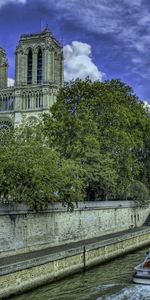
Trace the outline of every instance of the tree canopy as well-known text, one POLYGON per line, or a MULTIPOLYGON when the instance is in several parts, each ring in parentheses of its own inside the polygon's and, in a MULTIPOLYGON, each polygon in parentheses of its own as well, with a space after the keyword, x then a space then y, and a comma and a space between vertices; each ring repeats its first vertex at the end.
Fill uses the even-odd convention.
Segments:
POLYGON ((42 122, 33 126, 29 125, 22 126, 15 128, 13 134, 7 133, 1 134, 0 158, 1 162, 0 173, 0 196, 18 202, 26 202, 36 209, 44 207, 50 202, 61 201, 72 209, 74 201, 87 200, 123 199, 128 197, 134 199, 140 194, 139 189, 146 192, 147 198, 150 187, 150 116, 143 103, 134 94, 131 88, 118 80, 102 82, 92 82, 88 78, 85 80, 77 80, 67 83, 59 92, 56 103, 52 107, 50 113, 43 116, 42 122))
POLYGON ((56 102, 51 109, 51 118, 47 114, 44 119, 44 132, 49 138, 49 145, 52 145, 61 153, 62 157, 70 158, 77 162, 85 168, 87 176, 85 177, 86 187, 86 195, 87 199, 111 199, 123 197, 124 193, 127 188, 133 181, 138 180, 142 181, 145 185, 149 186, 149 168, 148 164, 149 158, 149 149, 150 119, 146 111, 143 103, 134 94, 131 88, 118 80, 114 80, 102 83, 100 82, 92 82, 88 79, 83 81, 79 79, 68 83, 61 89, 56 102))
POLYGON ((0 192, 1 200, 8 202, 26 203, 32 208, 36 210, 42 209, 47 207, 48 203, 58 201, 60 201, 67 205, 69 209, 73 208, 73 202, 77 202, 78 200, 83 198, 82 191, 82 181, 80 178, 83 172, 79 165, 70 159, 61 158, 58 152, 52 148, 47 147, 47 145, 43 143, 42 137, 39 126, 31 128, 29 125, 14 129, 14 133, 8 132, 1 133, 1 138, 0 157, 1 161, 0 176, 0 192))

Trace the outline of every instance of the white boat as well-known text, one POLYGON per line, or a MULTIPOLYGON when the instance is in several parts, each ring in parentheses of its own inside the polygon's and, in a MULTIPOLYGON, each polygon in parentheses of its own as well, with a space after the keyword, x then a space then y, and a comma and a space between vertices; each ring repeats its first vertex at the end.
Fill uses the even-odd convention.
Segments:
POLYGON ((133 280, 133 282, 139 284, 143 284, 150 285, 150 252, 149 250, 146 254, 146 257, 142 264, 137 265, 134 269, 133 280))

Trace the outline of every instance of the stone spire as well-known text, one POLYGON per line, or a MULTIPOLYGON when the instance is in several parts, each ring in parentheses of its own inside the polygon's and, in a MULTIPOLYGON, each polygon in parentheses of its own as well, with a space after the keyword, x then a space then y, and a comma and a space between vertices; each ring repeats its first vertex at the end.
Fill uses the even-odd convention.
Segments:
POLYGON ((6 53, 4 49, 0 47, 0 89, 7 88, 8 72, 8 62, 6 57, 6 53))
POLYGON ((48 23, 43 31, 43 33, 50 33, 49 26, 48 28, 48 23))

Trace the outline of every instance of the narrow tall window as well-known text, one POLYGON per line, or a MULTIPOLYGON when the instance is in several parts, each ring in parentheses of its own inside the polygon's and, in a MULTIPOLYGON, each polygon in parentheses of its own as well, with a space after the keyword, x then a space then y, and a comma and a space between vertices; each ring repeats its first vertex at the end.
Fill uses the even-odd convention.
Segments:
POLYGON ((30 50, 28 54, 28 63, 27 78, 27 82, 28 84, 32 84, 32 51, 30 50))
POLYGON ((42 53, 41 49, 39 49, 37 59, 37 82, 38 84, 42 82, 42 53))

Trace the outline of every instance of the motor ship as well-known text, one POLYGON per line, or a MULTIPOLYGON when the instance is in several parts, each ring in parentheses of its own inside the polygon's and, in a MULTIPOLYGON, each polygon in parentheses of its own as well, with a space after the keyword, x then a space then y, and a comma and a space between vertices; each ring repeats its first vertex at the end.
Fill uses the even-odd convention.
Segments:
POLYGON ((146 256, 143 262, 135 267, 134 270, 133 278, 133 282, 139 284, 143 284, 150 285, 150 252, 149 250, 146 254, 146 256))

